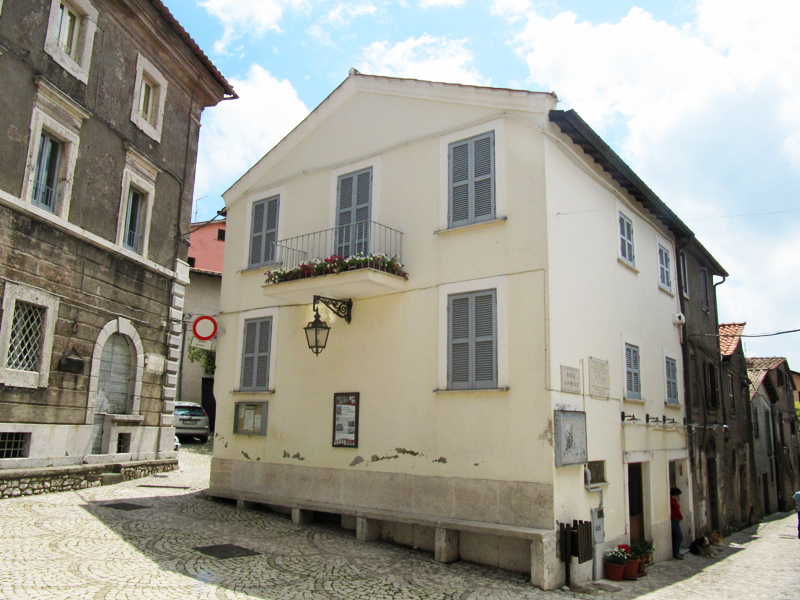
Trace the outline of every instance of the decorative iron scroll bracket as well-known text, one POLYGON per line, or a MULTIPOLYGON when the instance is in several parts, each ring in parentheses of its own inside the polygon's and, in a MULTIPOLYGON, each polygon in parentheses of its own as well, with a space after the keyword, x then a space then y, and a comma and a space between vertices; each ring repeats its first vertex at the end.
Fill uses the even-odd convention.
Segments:
POLYGON ((352 311, 352 307, 353 303, 351 299, 345 300, 340 300, 314 295, 313 300, 313 309, 316 310, 319 303, 323 304, 331 310, 339 317, 344 319, 349 324, 351 323, 352 311))

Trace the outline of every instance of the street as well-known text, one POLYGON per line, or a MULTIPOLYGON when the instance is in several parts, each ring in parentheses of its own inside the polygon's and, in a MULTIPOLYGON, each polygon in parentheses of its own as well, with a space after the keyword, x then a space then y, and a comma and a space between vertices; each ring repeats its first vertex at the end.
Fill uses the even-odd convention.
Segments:
POLYGON ((716 560, 687 554, 686 559, 650 566, 647 576, 634 582, 595 582, 581 590, 544 592, 528 585, 528 576, 463 562, 446 565, 434 562, 432 554, 385 542, 358 543, 353 532, 325 522, 297 526, 285 515, 258 509, 238 510, 234 505, 204 498, 201 492, 207 486, 211 446, 188 443, 180 451, 180 471, 114 485, 72 492, 8 499, 0 503, 0 599, 349 599, 601 598, 663 600, 695 598, 724 599, 767 598, 771 600, 800 598, 800 545, 795 514, 778 514, 775 519, 727 538, 716 560))

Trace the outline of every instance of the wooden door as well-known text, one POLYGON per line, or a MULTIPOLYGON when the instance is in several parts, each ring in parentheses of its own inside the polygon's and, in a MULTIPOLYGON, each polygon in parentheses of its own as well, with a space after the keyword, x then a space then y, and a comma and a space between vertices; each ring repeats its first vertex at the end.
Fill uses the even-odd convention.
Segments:
POLYGON ((644 539, 644 511, 643 490, 642 467, 641 463, 628 463, 628 470, 629 515, 630 521, 630 538, 631 542, 644 539))

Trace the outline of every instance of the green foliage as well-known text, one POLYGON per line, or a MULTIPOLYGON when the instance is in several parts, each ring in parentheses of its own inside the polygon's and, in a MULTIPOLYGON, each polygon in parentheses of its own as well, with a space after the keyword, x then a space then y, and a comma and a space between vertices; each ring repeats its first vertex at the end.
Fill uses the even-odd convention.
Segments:
POLYGON ((637 558, 641 558, 648 555, 653 553, 654 549, 653 541, 643 540, 636 540, 631 543, 631 554, 637 558))
POLYGON ((619 547, 611 550, 607 550, 604 554, 604 559, 606 563, 623 565, 627 564, 628 557, 628 553, 622 548, 619 547))
POLYGON ((212 376, 214 375, 216 367, 216 355, 215 351, 208 350, 189 347, 188 350, 188 357, 191 362, 199 362, 207 375, 212 376))

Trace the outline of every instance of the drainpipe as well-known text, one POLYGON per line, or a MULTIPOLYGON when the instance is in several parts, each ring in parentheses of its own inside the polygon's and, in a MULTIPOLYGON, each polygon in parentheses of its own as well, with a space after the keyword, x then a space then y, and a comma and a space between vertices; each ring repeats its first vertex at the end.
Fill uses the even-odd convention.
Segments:
MULTIPOLYGON (((718 382, 719 380, 718 392, 723 390, 724 381, 722 368, 721 345, 721 338, 717 336, 717 355, 718 359, 717 363, 718 382)), ((728 426, 728 407, 727 407, 724 393, 720 399, 722 405, 723 417, 723 445, 727 436, 728 426)), ((714 292, 715 320, 717 328, 717 334, 719 331, 718 305, 716 287, 726 282, 727 277, 723 276, 720 282, 713 284, 714 292)))

